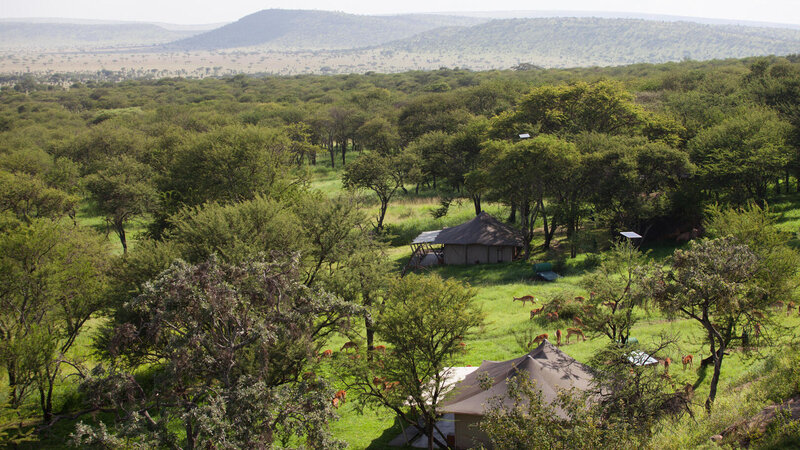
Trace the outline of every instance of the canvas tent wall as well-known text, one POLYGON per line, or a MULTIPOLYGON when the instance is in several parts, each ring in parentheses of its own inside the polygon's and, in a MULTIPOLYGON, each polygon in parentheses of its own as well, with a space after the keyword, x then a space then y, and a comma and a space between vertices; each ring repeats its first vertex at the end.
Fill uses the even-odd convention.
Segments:
POLYGON ((498 220, 485 212, 482 212, 473 219, 457 226, 438 230, 423 232, 412 241, 412 257, 408 264, 415 266, 420 262, 426 253, 435 252, 441 256, 440 261, 445 264, 478 264, 508 262, 513 260, 523 245, 523 240, 520 232, 498 220))
MULTIPOLYGON (((591 369, 575 360, 545 340, 541 345, 528 354, 518 358, 502 362, 484 361, 478 369, 456 385, 451 394, 441 406, 440 411, 454 413, 456 448, 460 449, 471 448, 475 441, 489 445, 485 435, 471 425, 479 422, 490 399, 497 397, 502 399, 504 404, 511 407, 514 401, 507 396, 508 383, 513 377, 522 375, 536 381, 537 388, 541 390, 544 402, 552 402, 556 399, 559 389, 577 388, 583 390, 589 389, 593 377, 591 369), (493 381, 491 387, 485 390, 480 387, 479 380, 483 373, 488 374, 493 381)), ((567 417, 562 410, 556 409, 559 415, 567 417)))

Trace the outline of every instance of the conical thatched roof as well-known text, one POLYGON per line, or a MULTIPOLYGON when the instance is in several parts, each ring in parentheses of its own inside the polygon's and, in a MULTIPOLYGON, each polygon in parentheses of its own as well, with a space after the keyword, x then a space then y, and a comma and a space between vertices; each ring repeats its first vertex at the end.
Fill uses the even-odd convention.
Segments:
MULTIPOLYGON (((593 376, 590 369, 572 358, 546 340, 541 345, 528 354, 518 358, 502 362, 484 361, 479 368, 455 386, 450 397, 440 407, 440 411, 460 414, 483 415, 490 398, 501 397, 506 405, 513 406, 513 401, 507 396, 508 381, 516 376, 525 374, 536 381, 536 387, 541 390, 544 401, 550 403, 555 400, 559 389, 576 388, 582 390, 589 389, 593 376), (482 373, 487 373, 493 381, 491 388, 485 390, 480 387, 479 380, 482 373)), ((564 412, 559 410, 559 415, 565 416, 564 412)))
POLYGON ((503 223, 485 212, 481 212, 474 218, 460 225, 436 231, 429 231, 421 233, 412 243, 422 243, 460 245, 468 245, 475 244, 491 246, 523 246, 523 239, 521 233, 515 229, 503 223))

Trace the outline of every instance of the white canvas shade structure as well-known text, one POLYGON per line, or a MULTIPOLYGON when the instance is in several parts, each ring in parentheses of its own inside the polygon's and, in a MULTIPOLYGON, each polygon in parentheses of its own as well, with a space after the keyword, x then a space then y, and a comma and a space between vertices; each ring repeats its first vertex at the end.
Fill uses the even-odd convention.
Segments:
POLYGON ((423 232, 411 242, 412 254, 407 267, 419 267, 436 264, 478 264, 508 262, 516 258, 523 245, 523 239, 521 233, 485 212, 481 212, 474 218, 460 225, 443 229, 423 232), (428 255, 435 255, 434 259, 428 255))
MULTIPOLYGON (((514 402, 507 394, 508 382, 516 376, 526 376, 536 382, 536 388, 540 390, 544 401, 550 403, 556 400, 559 390, 574 388, 581 390, 589 390, 594 376, 590 368, 572 358, 545 339, 541 345, 524 356, 503 362, 484 361, 478 369, 468 375, 456 385, 448 398, 439 406, 442 412, 453 414, 455 423, 455 448, 460 449, 470 448, 478 442, 488 445, 488 438, 474 426, 480 421, 491 398, 500 398, 505 406, 513 407, 514 402), (491 388, 485 390, 481 388, 479 380, 485 372, 492 380, 491 388)), ((565 418, 567 413, 556 407, 556 413, 565 418)))

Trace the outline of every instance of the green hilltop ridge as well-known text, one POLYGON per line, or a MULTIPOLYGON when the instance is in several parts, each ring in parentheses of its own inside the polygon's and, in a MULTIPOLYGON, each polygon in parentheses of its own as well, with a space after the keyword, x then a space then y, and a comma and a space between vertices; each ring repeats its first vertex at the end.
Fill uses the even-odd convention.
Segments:
POLYGON ((350 49, 373 46, 409 37, 436 28, 448 26, 469 26, 484 22, 489 19, 429 14, 417 14, 382 16, 355 15, 339 12, 321 11, 269 9, 246 16, 231 24, 169 44, 167 48, 183 50, 210 50, 256 46, 276 50, 315 49, 350 49))
POLYGON ((636 19, 574 18, 535 18, 494 20, 470 27, 451 27, 429 31, 407 39, 387 44, 386 49, 419 54, 446 54, 477 55, 508 54, 517 55, 523 60, 550 67, 601 65, 619 65, 643 62, 658 63, 687 59, 702 60, 733 58, 763 55, 785 55, 795 53, 800 49, 800 30, 729 25, 710 25, 688 22, 665 22, 636 19))

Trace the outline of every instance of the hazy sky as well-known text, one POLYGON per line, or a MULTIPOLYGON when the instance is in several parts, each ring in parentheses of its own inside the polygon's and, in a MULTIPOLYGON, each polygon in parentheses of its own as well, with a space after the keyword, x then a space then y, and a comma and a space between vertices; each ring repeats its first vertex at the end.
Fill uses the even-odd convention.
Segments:
POLYGON ((542 1, 538 0, 403 0, 399 1, 363 0, 220 0, 213 1, 203 0, 0 0, 0 18, 47 17, 164 22, 182 24, 212 23, 233 21, 245 15, 267 8, 334 10, 362 14, 382 14, 418 12, 538 10, 565 10, 588 11, 629 12, 800 24, 800 0, 581 0, 542 1))

